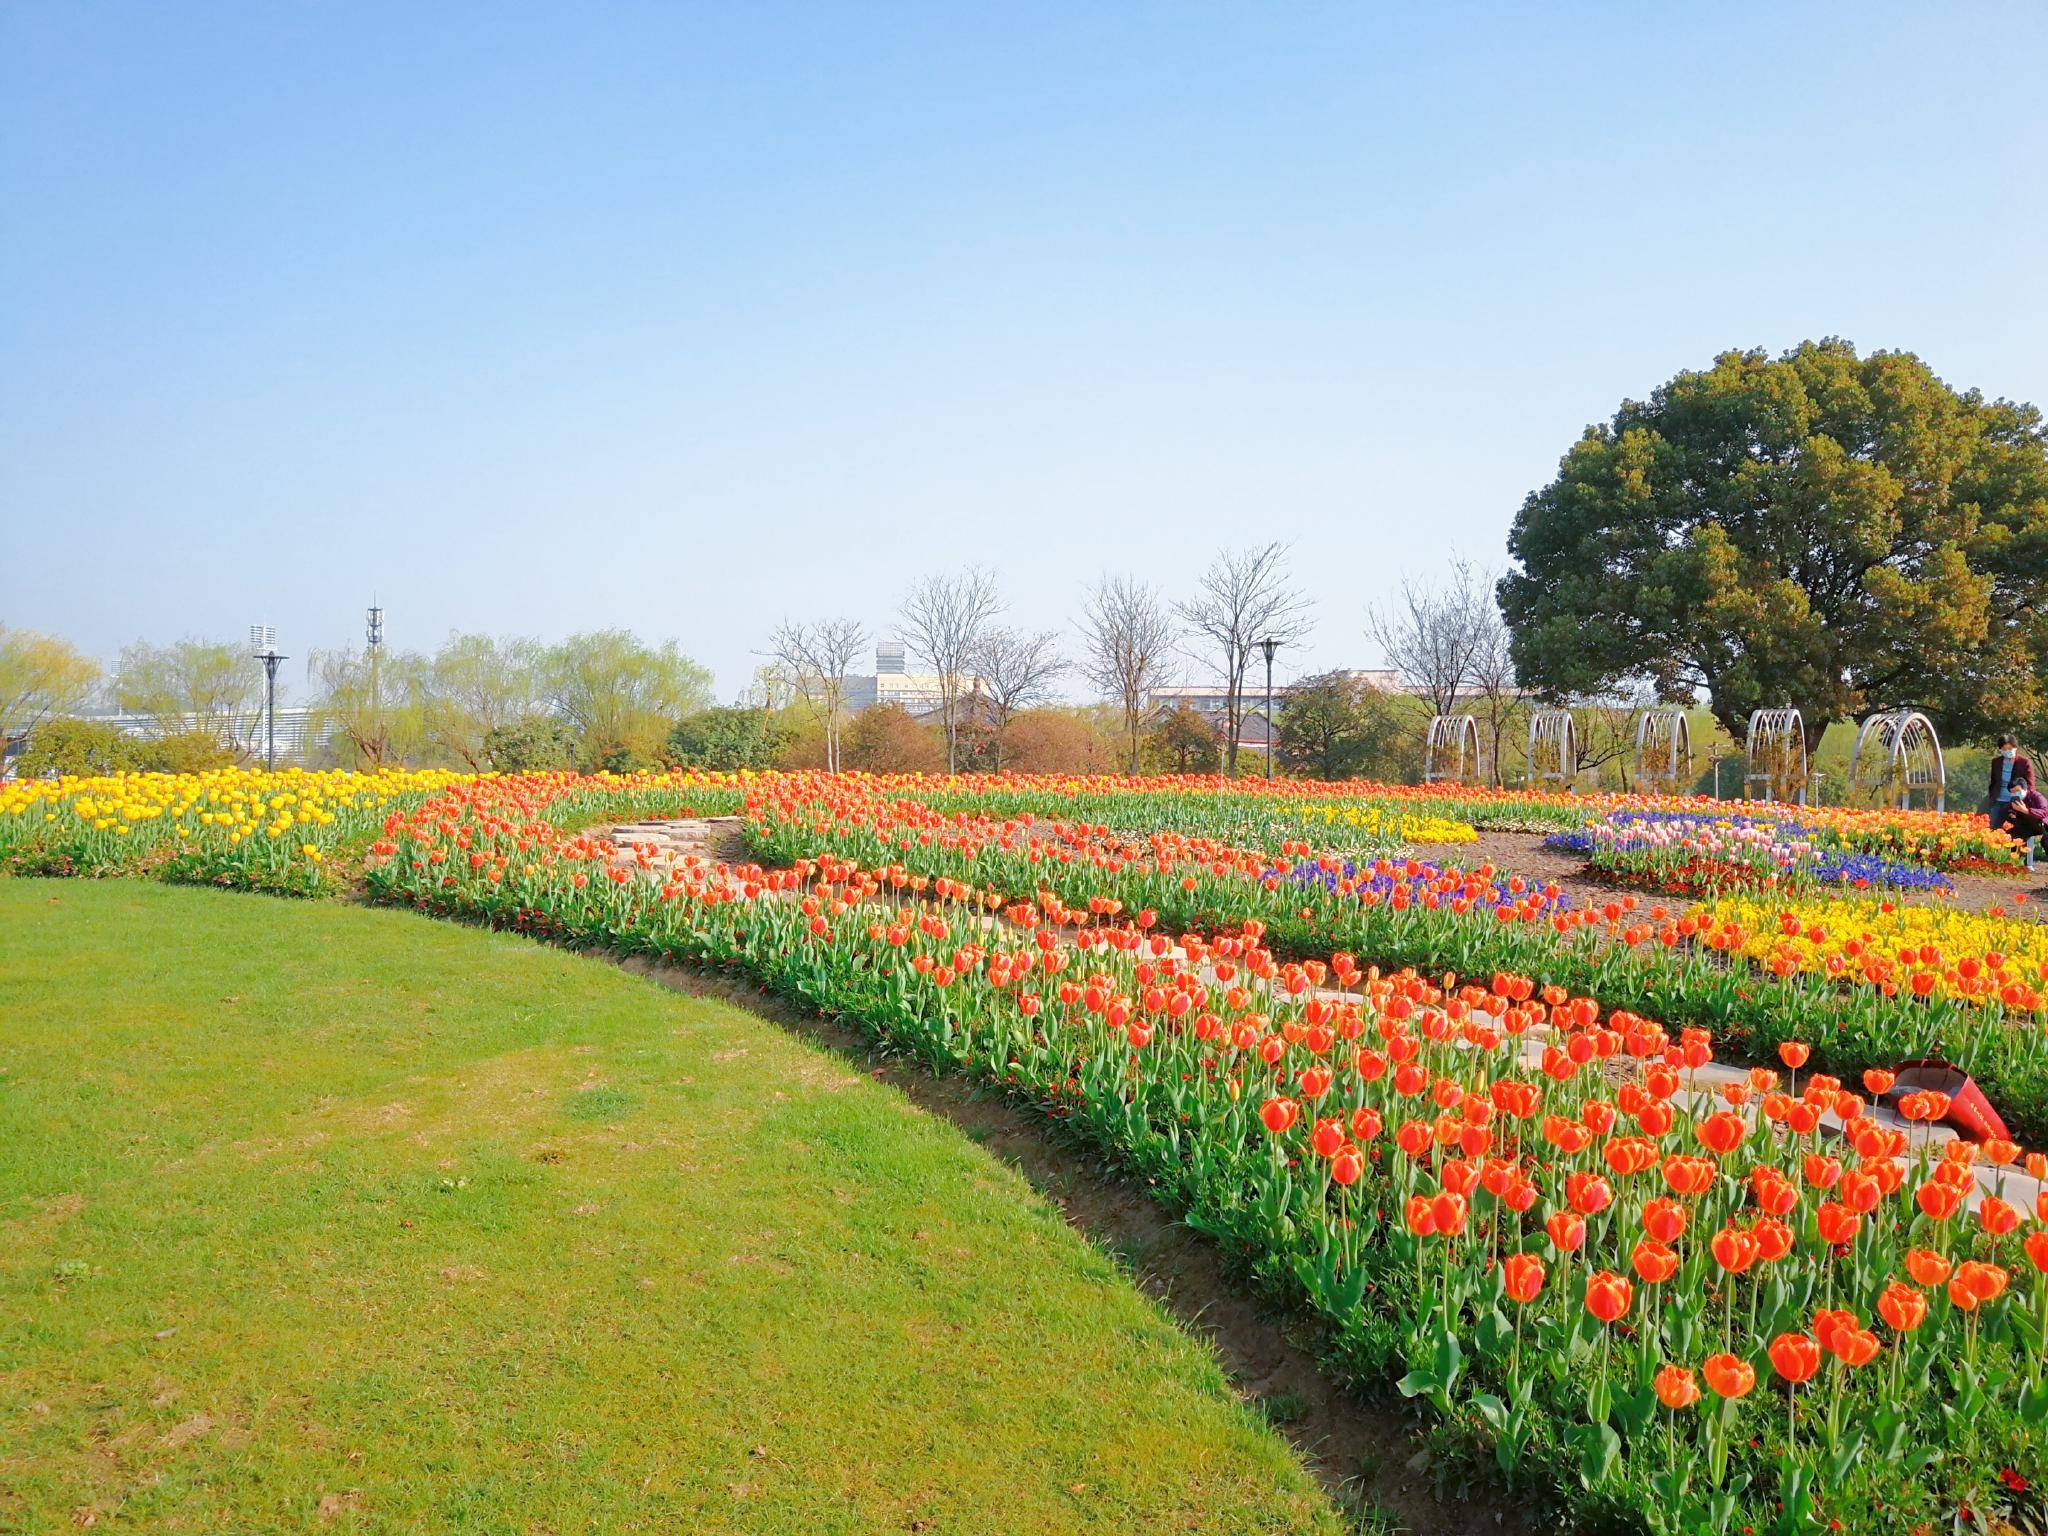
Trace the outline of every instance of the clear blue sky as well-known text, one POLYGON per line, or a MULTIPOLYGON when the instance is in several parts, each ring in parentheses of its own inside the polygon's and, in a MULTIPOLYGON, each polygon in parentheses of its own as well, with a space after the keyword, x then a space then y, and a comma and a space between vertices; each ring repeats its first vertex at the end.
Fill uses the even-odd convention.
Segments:
POLYGON ((1951 5, 832 5, 0 4, 0 622, 61 632, 106 657, 135 636, 234 635, 267 616, 290 652, 351 641, 374 588, 397 646, 431 646, 452 627, 545 635, 613 623, 680 640, 734 692, 781 614, 845 611, 881 628, 914 575, 971 560, 998 567, 1022 622, 1063 627, 1098 570, 1139 569, 1178 592, 1220 543, 1289 539, 1320 610, 1316 641, 1284 670, 1370 662, 1364 608, 1453 549, 1498 562, 1509 519, 1585 424, 1722 349, 1829 335, 1919 352, 1951 383, 2048 404, 2048 7, 1951 5))

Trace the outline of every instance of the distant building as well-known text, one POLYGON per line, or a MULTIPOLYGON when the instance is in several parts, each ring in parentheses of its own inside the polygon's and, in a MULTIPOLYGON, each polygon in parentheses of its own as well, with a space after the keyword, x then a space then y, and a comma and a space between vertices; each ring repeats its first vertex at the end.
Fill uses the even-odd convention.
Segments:
MULTIPOLYGON (((849 674, 846 680, 846 707, 852 715, 880 705, 897 705, 919 720, 937 716, 943 705, 943 683, 937 674, 912 672, 907 669, 905 649, 901 642, 883 641, 875 647, 875 670, 873 674, 849 674)), ((979 690, 979 677, 962 675, 958 692, 963 700, 979 690)))

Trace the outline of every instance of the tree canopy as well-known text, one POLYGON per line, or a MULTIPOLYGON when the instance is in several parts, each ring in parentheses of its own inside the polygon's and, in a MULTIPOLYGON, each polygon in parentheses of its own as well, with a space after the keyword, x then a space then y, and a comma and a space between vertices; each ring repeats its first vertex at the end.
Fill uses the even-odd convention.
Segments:
POLYGON ((1862 358, 1845 340, 1806 342, 1774 359, 1761 351, 1725 352, 1707 370, 1682 372, 1644 402, 1624 401, 1611 422, 1590 427, 1563 459, 1556 480, 1525 499, 1509 539, 1515 567, 1498 586, 1521 684, 1557 698, 1600 696, 1645 683, 1673 702, 1705 690, 1716 718, 1739 740, 1755 707, 1799 705, 1815 740, 1827 721, 1908 704, 1926 710, 1946 734, 1967 735, 2048 715, 2041 673, 2048 646, 2048 440, 2036 408, 1951 389, 1912 353, 1878 352, 1862 358))
POLYGON ((1331 781, 1363 776, 1393 781, 1405 777, 1412 767, 1415 711, 1397 696, 1383 692, 1351 674, 1332 671, 1293 685, 1278 719, 1277 753, 1280 764, 1290 773, 1331 781))

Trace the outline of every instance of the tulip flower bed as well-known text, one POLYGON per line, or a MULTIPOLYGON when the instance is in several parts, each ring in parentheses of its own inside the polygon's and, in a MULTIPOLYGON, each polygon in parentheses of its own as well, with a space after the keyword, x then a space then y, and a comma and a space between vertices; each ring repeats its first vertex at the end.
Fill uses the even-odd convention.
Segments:
POLYGON ((97 877, 148 872, 175 881, 218 884, 295 895, 323 894, 337 888, 329 864, 339 855, 366 844, 391 804, 415 802, 455 781, 452 774, 429 771, 369 775, 289 769, 273 772, 233 769, 188 775, 134 774, 24 781, 0 786, 0 867, 14 873, 97 877))
POLYGON ((1926 865, 1847 849, 1819 840, 1811 827, 1775 819, 1662 812, 1614 812, 1572 832, 1553 834, 1544 846, 1586 855, 1589 869, 1610 881, 1640 886, 1665 894, 1703 894, 1742 886, 1810 890, 1829 885, 1865 890, 1873 887, 1947 894, 1954 888, 1945 874, 1926 865))
MULTIPOLYGON (((1758 805, 1688 796, 1640 794, 1572 794, 1452 784, 1407 786, 1361 781, 1226 779, 1210 776, 1137 778, 1002 775, 972 779, 895 778, 866 780, 878 793, 911 795, 938 809, 978 812, 1000 820, 1030 816, 1100 823, 1116 829, 1210 836, 1269 851, 1322 820, 1344 826, 1346 813, 1416 826, 1433 823, 1499 831, 1574 832, 1601 818, 1649 814, 1720 820, 1756 815, 1758 805)), ((1972 815, 1890 809, 1774 806, 1770 819, 1821 845, 1943 871, 2016 871, 2024 853, 2019 842, 1972 815)))
POLYGON ((1278 859, 1215 839, 1177 833, 1127 837, 1094 824, 970 814, 957 797, 925 801, 869 781, 788 775, 756 782, 748 797, 749 835, 758 857, 777 863, 828 851, 873 868, 899 860, 918 873, 1020 895, 1049 889, 1070 905, 1153 911, 1167 924, 1207 931, 1256 921, 1281 952, 1305 957, 1340 947, 1384 967, 1480 974, 1503 970, 1543 976, 1611 1006, 1713 1031, 1729 1054, 1764 1061, 1787 1039, 1810 1043, 1827 1069, 1849 1073, 1931 1056, 1952 1060, 1976 1076, 2015 1132, 2048 1142, 2048 969, 1994 950, 1961 952, 1932 944, 1859 967, 1804 969, 1781 958, 1755 958, 1751 931, 1712 920, 1711 910, 1682 911, 1624 896, 1597 907, 1571 908, 1556 893, 1483 868, 1467 873, 1415 859, 1358 866, 1289 842, 1278 859))
MULTIPOLYGON (((23 781, 0 786, 0 871, 30 875, 96 877, 135 875, 297 896, 333 894, 344 883, 336 870, 358 861, 391 808, 416 806, 432 794, 474 778, 437 770, 361 774, 333 771, 227 769, 189 775, 133 774, 23 781)), ((565 824, 635 815, 736 811, 741 794, 722 780, 687 774, 615 776, 558 774, 523 778, 532 793, 553 800, 565 824)))
MULTIPOLYGON (((1349 1368, 1428 1405, 1447 1440, 1490 1458, 1518 1491, 1555 1502, 1581 1527, 1683 1531, 1911 1528, 1973 1512, 2023 1514, 2021 1486, 2043 1472, 2048 1358, 2048 1212, 1981 1198, 1972 1164, 2010 1165, 2019 1148, 1935 1142, 1873 1121, 1860 1097, 1821 1073, 1763 1071, 1707 1089, 1712 1042, 1506 971, 1482 981, 1277 959, 1257 929, 1169 940, 1149 912, 1116 921, 1111 898, 1005 900, 1004 888, 821 852, 776 871, 615 857, 609 845, 552 826, 548 795, 514 780, 460 785, 387 820, 367 877, 377 899, 606 949, 738 968, 944 1070, 974 1073, 1058 1117, 1323 1316, 1349 1368)), ((832 841, 836 823, 797 800, 769 835, 832 841)), ((902 839, 920 853, 942 846, 929 826, 902 839)))

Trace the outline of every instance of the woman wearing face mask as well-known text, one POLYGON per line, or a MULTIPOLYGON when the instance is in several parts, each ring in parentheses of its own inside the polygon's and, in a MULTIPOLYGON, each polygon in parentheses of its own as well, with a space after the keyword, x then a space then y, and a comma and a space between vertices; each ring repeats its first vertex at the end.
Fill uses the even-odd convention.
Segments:
POLYGON ((2011 816, 2015 805, 2027 790, 2034 788, 2034 770, 2030 760, 2019 751, 2014 736, 2001 736, 1991 764, 1987 809, 1989 824, 1993 829, 2000 829, 2011 816))

